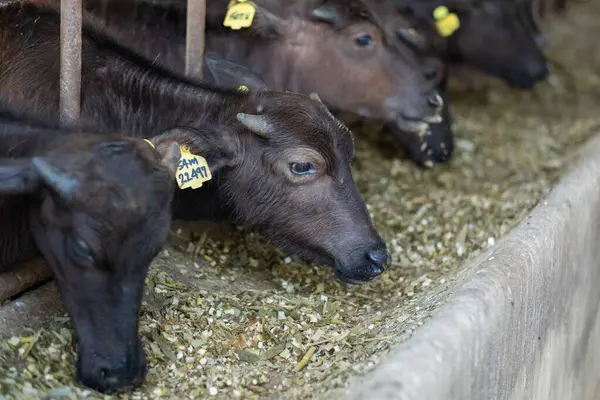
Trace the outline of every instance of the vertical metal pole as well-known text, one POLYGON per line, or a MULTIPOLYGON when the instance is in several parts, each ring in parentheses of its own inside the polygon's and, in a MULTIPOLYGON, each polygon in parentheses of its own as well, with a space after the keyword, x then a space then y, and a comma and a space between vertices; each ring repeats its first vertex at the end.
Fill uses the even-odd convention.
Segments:
POLYGON ((60 57, 60 119, 62 124, 67 125, 76 122, 79 118, 80 111, 81 83, 81 53, 82 41, 81 37, 82 19, 82 0, 61 0, 60 57))
POLYGON ((201 79, 203 68, 204 40, 205 23, 206 5, 205 0, 187 0, 186 40, 186 49, 185 74, 191 78, 201 79))

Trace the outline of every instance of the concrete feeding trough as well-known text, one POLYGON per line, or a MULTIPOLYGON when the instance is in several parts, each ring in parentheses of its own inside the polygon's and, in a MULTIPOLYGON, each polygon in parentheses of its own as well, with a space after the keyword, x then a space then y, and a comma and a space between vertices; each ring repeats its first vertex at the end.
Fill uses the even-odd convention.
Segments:
POLYGON ((593 143, 588 157, 576 168, 506 237, 467 268, 467 278, 460 284, 453 297, 410 339, 397 348, 377 369, 350 387, 343 398, 350 399, 508 399, 528 399, 551 400, 600 398, 600 249, 600 143, 593 143))

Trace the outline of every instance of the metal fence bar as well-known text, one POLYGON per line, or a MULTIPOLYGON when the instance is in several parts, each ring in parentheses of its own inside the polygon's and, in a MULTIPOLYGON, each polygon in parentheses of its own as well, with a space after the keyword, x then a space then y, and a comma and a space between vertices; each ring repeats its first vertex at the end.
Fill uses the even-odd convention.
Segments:
POLYGON ((206 15, 206 4, 205 0, 187 0, 186 40, 186 49, 185 72, 188 77, 198 79, 202 78, 204 47, 205 15, 206 15))
POLYGON ((61 18, 60 41, 60 119, 62 124, 67 125, 75 122, 79 119, 80 109, 81 85, 81 53, 82 41, 81 37, 82 17, 82 0, 61 0, 60 10, 61 18))

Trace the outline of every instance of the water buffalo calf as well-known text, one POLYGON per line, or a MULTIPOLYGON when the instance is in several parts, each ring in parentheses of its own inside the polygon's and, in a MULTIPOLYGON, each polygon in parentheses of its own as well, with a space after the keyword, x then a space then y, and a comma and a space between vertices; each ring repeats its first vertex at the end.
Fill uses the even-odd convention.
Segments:
MULTIPOLYGON (((206 47, 226 59, 248 67, 262 77, 271 89, 306 93, 317 92, 327 105, 337 111, 348 112, 394 125, 394 136, 417 163, 447 161, 449 152, 440 150, 440 145, 433 140, 424 143, 417 134, 426 131, 428 123, 438 122, 443 101, 423 72, 420 62, 411 49, 403 44, 390 45, 390 38, 360 0, 342 1, 289 0, 285 1, 260 0, 253 2, 257 9, 253 25, 249 28, 236 31, 223 27, 228 1, 212 0, 207 2, 206 47), (411 148, 420 149, 414 153, 411 148)), ((148 58, 179 73, 183 72, 185 49, 186 0, 159 0, 158 5, 134 0, 83 0, 87 18, 122 44, 139 52, 148 58)), ((38 0, 58 6, 60 0, 38 0)))
MULTIPOLYGON (((82 122, 139 136, 151 133, 159 137, 154 144, 160 150, 174 140, 190 147, 191 152, 205 156, 214 177, 201 189, 176 190, 173 213, 175 219, 229 218, 259 232, 275 243, 309 261, 333 265, 337 276, 347 282, 364 282, 382 273, 388 258, 386 246, 376 231, 351 174, 350 165, 354 150, 351 132, 333 116, 317 97, 288 92, 263 91, 246 93, 209 87, 177 76, 137 56, 108 37, 84 27, 83 34, 81 108, 82 122)), ((0 91, 13 101, 26 100, 30 111, 57 120, 59 99, 59 16, 55 10, 30 4, 14 4, 0 9, 0 43, 2 50, 0 61, 0 91)))
POLYGON ((5 270, 41 253, 53 272, 64 304, 76 331, 79 350, 77 377, 84 385, 103 392, 110 392, 140 383, 146 374, 145 358, 138 334, 138 315, 145 279, 149 265, 164 243, 171 225, 171 203, 175 187, 174 175, 180 158, 179 147, 174 144, 157 151, 141 139, 72 130, 61 130, 26 123, 0 110, 0 270, 5 270))
MULTIPOLYGON (((473 65, 483 71, 501 78, 510 85, 522 88, 533 88, 537 82, 545 79, 549 73, 548 62, 542 50, 543 37, 534 19, 531 0, 389 0, 396 4, 398 13, 410 20, 418 27, 424 24, 435 25, 434 10, 440 6, 446 6, 449 12, 456 14, 460 21, 460 28, 447 37, 442 56, 450 62, 473 65)), ((429 34, 428 39, 439 40, 439 38, 432 38, 429 34)))
POLYGON ((451 159, 454 147, 454 141, 452 129, 452 120, 449 103, 446 97, 446 87, 449 70, 447 63, 438 55, 445 48, 442 40, 433 40, 438 36, 428 23, 417 25, 412 21, 402 16, 397 12, 393 3, 389 0, 369 0, 364 2, 373 16, 381 27, 385 30, 390 44, 400 49, 407 46, 411 48, 419 61, 418 65, 423 75, 443 98, 442 121, 430 123, 428 129, 411 135, 395 133, 399 128, 394 124, 388 123, 383 127, 392 133, 417 164, 423 166, 431 166, 435 162, 445 162, 451 159))

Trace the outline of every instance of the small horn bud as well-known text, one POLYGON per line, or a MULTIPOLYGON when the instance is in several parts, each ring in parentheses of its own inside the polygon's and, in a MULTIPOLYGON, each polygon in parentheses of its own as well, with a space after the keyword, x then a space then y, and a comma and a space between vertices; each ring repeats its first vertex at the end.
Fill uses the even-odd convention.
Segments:
POLYGON ((268 138, 268 137, 274 130, 271 123, 267 120, 266 116, 243 113, 238 113, 236 117, 238 121, 250 130, 256 134, 264 138, 268 138))
POLYGON ((322 6, 314 9, 311 13, 312 17, 324 21, 331 23, 335 22, 338 18, 338 13, 335 7, 329 6, 322 6))

